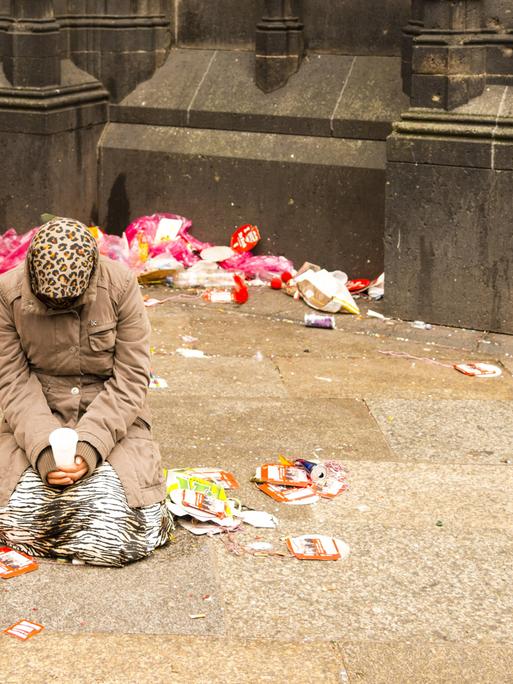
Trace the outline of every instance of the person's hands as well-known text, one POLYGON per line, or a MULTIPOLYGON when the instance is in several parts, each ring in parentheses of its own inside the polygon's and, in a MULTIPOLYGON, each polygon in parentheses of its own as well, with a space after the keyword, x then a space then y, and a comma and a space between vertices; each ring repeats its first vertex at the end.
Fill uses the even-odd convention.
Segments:
POLYGON ((47 476, 47 481, 50 486, 68 486, 75 483, 87 474, 88 470, 88 466, 81 456, 75 456, 75 464, 70 466, 60 466, 58 470, 50 472, 47 476))

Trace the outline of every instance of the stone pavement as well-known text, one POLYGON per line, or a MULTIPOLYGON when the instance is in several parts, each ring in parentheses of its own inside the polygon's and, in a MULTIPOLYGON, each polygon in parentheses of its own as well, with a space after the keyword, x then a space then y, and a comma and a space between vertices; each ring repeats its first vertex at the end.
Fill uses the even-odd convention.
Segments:
POLYGON ((189 682, 194 684, 271 682, 376 684, 445 683, 500 684, 513 681, 513 500, 513 338, 455 329, 416 330, 409 323, 339 315, 337 331, 307 329, 300 324, 307 307, 271 290, 254 291, 249 303, 239 308, 207 304, 200 299, 153 287, 151 296, 174 298, 150 311, 154 331, 154 371, 168 380, 170 389, 152 391, 155 430, 167 466, 221 465, 235 473, 242 484, 237 496, 247 505, 275 513, 281 522, 276 532, 245 527, 237 536, 243 544, 261 536, 281 549, 284 535, 312 532, 334 534, 351 545, 349 560, 327 563, 233 555, 219 538, 196 538, 179 528, 172 543, 146 561, 119 570, 76 566, 43 561, 38 571, 0 584, 0 628, 26 617, 44 625, 46 631, 25 644, 0 635, 0 679, 9 684, 58 682, 127 683, 189 682), (350 467, 350 490, 333 501, 299 508, 276 504, 249 483, 256 465, 281 455, 340 459, 350 467), (504 372, 499 379, 471 379, 446 366, 386 355, 382 351, 404 352, 448 364, 474 359, 498 361, 504 372), (202 349, 208 358, 188 360, 176 354, 178 346, 202 349), (187 334, 199 339, 194 344, 182 341, 187 334))

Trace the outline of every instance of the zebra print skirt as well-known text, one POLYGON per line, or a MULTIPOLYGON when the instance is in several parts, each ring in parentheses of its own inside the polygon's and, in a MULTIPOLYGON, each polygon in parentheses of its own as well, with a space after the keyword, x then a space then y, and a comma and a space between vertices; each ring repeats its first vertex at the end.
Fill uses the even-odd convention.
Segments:
POLYGON ((141 508, 129 508, 120 479, 110 464, 104 463, 89 477, 65 488, 52 487, 43 483, 37 472, 30 468, 25 471, 10 499, 8 506, 0 509, 0 545, 6 545, 34 556, 63 558, 95 565, 120 567, 148 556, 158 547, 166 543, 173 528, 172 517, 163 502, 141 508))

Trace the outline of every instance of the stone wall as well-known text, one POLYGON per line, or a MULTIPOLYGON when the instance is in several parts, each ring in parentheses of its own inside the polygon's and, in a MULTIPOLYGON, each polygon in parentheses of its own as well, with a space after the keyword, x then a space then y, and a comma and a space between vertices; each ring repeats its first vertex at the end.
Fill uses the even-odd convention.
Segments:
MULTIPOLYGON (((389 0, 364 2, 360 0, 304 0, 296 3, 304 22, 307 45, 312 51, 364 55, 400 55, 400 29, 409 19, 409 0, 389 0)), ((256 23, 263 15, 263 2, 258 0, 170 0, 170 13, 175 44, 182 47, 254 49, 256 23)))

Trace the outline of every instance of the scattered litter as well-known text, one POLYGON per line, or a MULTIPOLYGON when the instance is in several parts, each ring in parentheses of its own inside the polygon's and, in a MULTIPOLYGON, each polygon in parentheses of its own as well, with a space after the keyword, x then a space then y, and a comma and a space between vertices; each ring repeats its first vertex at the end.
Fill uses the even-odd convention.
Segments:
POLYGON ((315 376, 314 379, 321 381, 327 382, 329 383, 333 382, 333 379, 328 377, 320 376, 315 376))
POLYGON ((436 526, 441 527, 443 526, 443 521, 441 520, 437 520, 436 522, 436 526))
POLYGON ((222 262, 234 256, 235 256, 235 252, 229 247, 223 246, 214 246, 212 247, 208 247, 204 249, 200 252, 200 256, 203 261, 214 263, 222 262))
POLYGON ((182 341, 185 343, 191 344, 198 341, 198 338, 188 335, 185 335, 181 336, 182 341))
POLYGON ((301 560, 344 560, 348 558, 350 554, 350 548, 346 543, 341 540, 324 535, 304 535, 297 537, 287 537, 286 542, 290 552, 297 558, 301 560))
POLYGON ((273 529, 278 526, 278 519, 273 515, 264 511, 246 510, 242 510, 235 513, 236 517, 240 518, 245 523, 257 528, 268 528, 273 529))
POLYGON ((383 272, 380 276, 371 282, 368 288, 368 294, 371 299, 375 300, 379 300, 384 297, 385 279, 385 275, 383 272))
POLYGON ((308 472, 305 468, 276 464, 265 464, 257 468, 254 480, 260 483, 266 482, 270 484, 279 485, 284 485, 298 487, 307 487, 312 483, 308 472))
POLYGON ((306 505, 316 503, 320 500, 315 489, 312 487, 297 488, 279 485, 274 485, 267 483, 257 484, 257 487, 263 492, 278 502, 299 505, 306 505))
POLYGON ((482 378, 498 377, 502 374, 502 370, 498 367, 494 365, 486 363, 468 363, 464 364, 460 364, 454 365, 455 370, 468 376, 482 378))
MULTIPOLYGON (((167 495, 166 504, 171 512, 179 518, 188 517, 204 523, 210 523, 214 534, 217 525, 228 529, 234 529, 240 525, 242 521, 234 519, 234 512, 238 503, 228 499, 226 494, 225 487, 219 485, 205 477, 190 476, 187 470, 165 470, 166 486, 167 495)), ((197 534, 206 534, 209 530, 193 532, 197 534)), ((183 525, 188 529, 187 525, 183 525)))
POLYGON ((22 574, 36 570, 38 568, 38 564, 35 559, 24 553, 12 549, 12 548, 4 546, 5 547, 0 547, 0 579, 9 579, 22 574))
POLYGON ((318 328, 327 329, 336 329, 336 324, 334 316, 324 316, 317 314, 310 313, 306 313, 304 317, 304 323, 306 327, 318 328))
POLYGON ((360 504, 356 506, 356 510, 357 510, 360 512, 366 512, 370 511, 370 507, 364 504, 360 504))
POLYGON ((273 546, 271 543, 267 542, 255 541, 257 542, 252 542, 246 545, 247 548, 251 550, 258 551, 269 551, 273 550, 273 546))
POLYGON ((416 320, 411 323, 412 327, 416 328, 417 329, 430 330, 432 329, 432 325, 428 323, 423 322, 425 321, 416 320))
POLYGON ((432 358, 426 357, 420 357, 409 354, 405 352, 395 351, 390 351, 378 350, 378 353, 389 356, 399 358, 410 360, 418 361, 447 368, 453 368, 453 364, 444 363, 432 358))
POLYGON ((144 305, 147 307, 151 307, 156 306, 170 300, 171 298, 172 297, 167 297, 163 299, 151 298, 144 298, 144 305))
POLYGON ((213 525, 209 522, 201 522, 195 519, 185 518, 179 518, 178 523, 185 529, 196 536, 209 535, 209 536, 221 533, 222 529, 221 527, 213 525))
POLYGON ((206 354, 201 350, 185 348, 176 348, 176 353, 186 358, 206 358, 206 354))
POLYGON ((257 467, 253 480, 260 490, 276 501, 283 503, 298 505, 316 504, 321 498, 332 499, 348 489, 347 470, 342 464, 336 461, 327 461, 323 463, 302 459, 292 462, 280 456, 280 464, 267 464, 257 467))
POLYGON ((239 227, 234 233, 231 238, 230 247, 232 251, 241 254, 250 251, 257 245, 261 238, 261 237, 258 227, 248 224, 246 224, 239 227))
POLYGON ((372 282, 368 279, 356 279, 352 280, 348 280, 346 284, 349 291, 353 294, 358 294, 363 292, 367 290, 372 282))
POLYGON ((253 357, 254 360, 258 362, 262 362, 264 359, 264 355, 259 351, 257 351, 253 357))
POLYGON ((152 389, 167 389, 169 386, 167 382, 164 378, 157 376, 152 373, 150 375, 150 381, 149 388, 152 389))
POLYGON ((301 297, 312 308, 329 313, 336 313, 342 310, 354 314, 359 314, 360 310, 346 286, 347 276, 339 272, 331 273, 313 264, 306 262, 294 277, 292 282, 296 285, 301 297))
POLYGON ((2 631, 4 633, 15 638, 25 641, 38 634, 45 628, 41 625, 27 620, 21 620, 2 631))
POLYGON ((190 619, 203 619, 207 617, 206 614, 192 614, 188 617, 190 617, 190 619))
POLYGON ((368 311, 367 309, 367 316, 371 318, 374 318, 385 321, 390 319, 384 316, 382 313, 369 309, 368 311))

